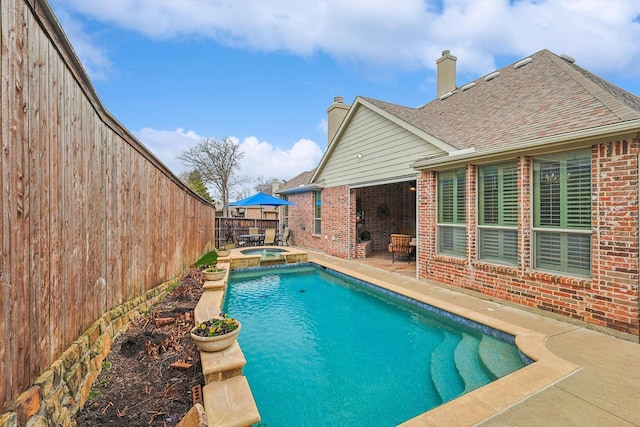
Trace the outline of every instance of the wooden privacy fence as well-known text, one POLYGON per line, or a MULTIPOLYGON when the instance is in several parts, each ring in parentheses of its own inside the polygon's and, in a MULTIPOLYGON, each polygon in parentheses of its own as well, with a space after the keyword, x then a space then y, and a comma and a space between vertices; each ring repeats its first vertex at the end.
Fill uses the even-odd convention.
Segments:
POLYGON ((279 231, 279 220, 267 219, 257 219, 230 217, 217 217, 215 221, 215 233, 217 237, 216 246, 217 248, 232 242, 228 237, 231 232, 240 241, 239 236, 249 233, 249 227, 256 227, 262 230, 269 228, 274 228, 279 231))
POLYGON ((45 0, 2 0, 0 4, 1 46, 0 58, 2 79, 1 102, 0 208, 2 257, 0 263, 0 405, 4 408, 23 390, 102 313, 181 273, 203 253, 213 248, 215 240, 215 210, 185 186, 105 110, 45 0))

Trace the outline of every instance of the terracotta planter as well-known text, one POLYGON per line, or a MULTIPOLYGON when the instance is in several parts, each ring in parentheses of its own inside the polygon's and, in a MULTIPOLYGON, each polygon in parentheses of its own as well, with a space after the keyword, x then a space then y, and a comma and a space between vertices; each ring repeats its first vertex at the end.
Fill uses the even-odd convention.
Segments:
POLYGON ((212 352, 221 351, 229 347, 234 343, 241 328, 241 323, 236 320, 238 324, 238 328, 231 332, 226 334, 212 337, 203 337, 193 333, 196 327, 192 329, 190 334, 192 339, 201 352, 212 352))
POLYGON ((221 271, 211 272, 204 271, 203 273, 207 281, 215 281, 220 280, 224 277, 226 273, 226 269, 225 269, 221 271))

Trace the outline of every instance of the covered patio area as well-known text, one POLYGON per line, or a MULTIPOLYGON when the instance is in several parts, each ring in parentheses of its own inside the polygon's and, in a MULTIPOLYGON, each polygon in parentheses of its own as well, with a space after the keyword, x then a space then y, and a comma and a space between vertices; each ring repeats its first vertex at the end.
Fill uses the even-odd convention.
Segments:
MULTIPOLYGON (((403 234, 415 239, 417 235, 416 226, 416 181, 412 179, 402 180, 404 181, 351 188, 351 196, 355 203, 351 205, 352 217, 355 222, 352 226, 355 233, 356 248, 351 257, 357 259, 374 257, 379 258, 380 254, 373 255, 377 252, 387 252, 387 248, 391 240, 391 234, 403 234)), ((390 261, 392 254, 388 254, 390 261)))
POLYGON ((412 278, 416 278, 416 264, 415 259, 412 259, 410 263, 404 260, 400 261, 396 260, 393 264, 391 254, 386 250, 379 250, 371 252, 366 258, 350 260, 356 263, 383 270, 387 272, 399 274, 405 277, 412 278))

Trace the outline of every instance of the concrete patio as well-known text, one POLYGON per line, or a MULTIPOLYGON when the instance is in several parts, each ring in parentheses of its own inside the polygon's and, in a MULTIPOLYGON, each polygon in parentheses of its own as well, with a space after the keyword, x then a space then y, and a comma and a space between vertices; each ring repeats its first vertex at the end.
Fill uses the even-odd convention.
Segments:
POLYGON ((588 329, 581 325, 550 317, 545 313, 492 301, 457 290, 416 280, 414 260, 410 264, 404 261, 392 264, 390 254, 376 252, 365 260, 345 260, 309 251, 309 260, 349 271, 356 277, 371 277, 428 297, 454 305, 500 322, 504 322, 545 335, 544 346, 554 355, 580 367, 559 381, 552 383, 510 406, 497 411, 469 399, 459 398, 454 410, 448 411, 446 417, 436 415, 421 417, 419 421, 411 424, 428 426, 445 425, 524 426, 640 426, 640 344, 588 329))

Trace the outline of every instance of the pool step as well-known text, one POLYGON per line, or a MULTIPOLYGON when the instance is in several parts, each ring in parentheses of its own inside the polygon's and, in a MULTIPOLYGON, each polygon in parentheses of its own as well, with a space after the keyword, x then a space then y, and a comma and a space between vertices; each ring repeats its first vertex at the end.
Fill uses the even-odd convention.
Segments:
POLYGON ((218 382, 213 382, 205 386, 203 390, 204 402, 204 406, 209 427, 249 427, 256 423, 260 422, 261 419, 246 377, 242 376, 237 376, 218 382))
POLYGON ((493 337, 488 336, 484 336, 479 346, 479 352, 480 360, 489 372, 497 379, 505 376, 525 366, 520 358, 517 347, 493 337))
POLYGON ((456 366, 465 384, 464 393, 474 390, 493 381, 493 379, 486 370, 484 366, 481 362, 478 355, 480 339, 468 334, 464 334, 462 339, 457 346, 454 353, 454 358, 456 366))
POLYGON ((436 347, 431 356, 431 375, 434 385, 440 396, 443 403, 453 399, 464 391, 464 382, 457 372, 454 357, 454 351, 459 342, 462 337, 447 333, 441 343, 436 347), (449 373, 454 372, 453 378, 449 373))

